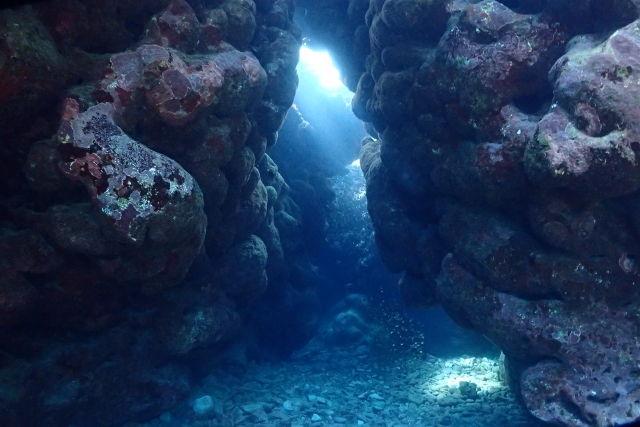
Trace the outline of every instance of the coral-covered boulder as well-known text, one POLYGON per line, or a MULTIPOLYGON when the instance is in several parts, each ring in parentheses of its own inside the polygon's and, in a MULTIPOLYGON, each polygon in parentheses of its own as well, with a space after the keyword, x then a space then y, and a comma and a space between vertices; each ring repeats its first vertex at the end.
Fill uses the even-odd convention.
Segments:
POLYGON ((152 269, 144 271, 125 258, 104 261, 101 266, 107 274, 130 280, 158 276, 153 286, 167 286, 182 280, 189 266, 202 247, 206 223, 201 192, 193 178, 174 161, 145 147, 129 138, 113 121, 114 107, 110 104, 98 104, 81 113, 77 109, 77 102, 69 99, 66 103, 67 108, 58 135, 60 143, 61 165, 64 174, 71 179, 81 181, 85 186, 93 202, 98 210, 103 232, 108 238, 120 243, 139 247, 145 245, 149 251, 149 255, 137 254, 148 262, 155 258, 152 269), (165 277, 166 283, 162 283, 159 277, 165 277), (156 254, 160 246, 165 249, 156 254))
MULTIPOLYGON (((100 89, 97 95, 98 99, 110 101, 119 110, 125 108, 135 101, 144 102, 165 122, 170 125, 180 125, 193 120, 200 111, 209 107, 214 111, 223 115, 238 114, 261 95, 266 81, 264 70, 252 54, 229 49, 217 54, 190 56, 184 55, 172 49, 152 44, 144 44, 135 50, 113 55, 105 77, 100 84, 100 89)), ((123 114, 126 120, 128 114, 126 110, 123 114)))
POLYGON ((640 151, 639 137, 640 121, 637 105, 640 100, 640 92, 633 80, 640 66, 640 48, 639 23, 635 22, 611 35, 604 43, 592 48, 585 48, 579 45, 559 60, 551 71, 557 105, 541 121, 535 136, 527 146, 526 165, 528 175, 533 182, 544 187, 564 187, 599 198, 614 197, 628 194, 640 188, 640 167, 637 162, 640 151))

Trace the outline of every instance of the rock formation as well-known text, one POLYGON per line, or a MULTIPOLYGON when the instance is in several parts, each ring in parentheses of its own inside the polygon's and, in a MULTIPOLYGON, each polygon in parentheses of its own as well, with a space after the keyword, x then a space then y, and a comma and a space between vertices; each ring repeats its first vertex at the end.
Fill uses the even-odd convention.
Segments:
POLYGON ((313 33, 308 37, 336 52, 345 82, 350 86, 361 69, 352 111, 368 125, 372 137, 362 142, 361 165, 367 180, 368 207, 382 258, 390 270, 405 273, 399 288, 411 304, 425 307, 439 302, 459 325, 482 332, 503 349, 524 404, 539 419, 567 426, 609 426, 640 420, 639 328, 640 296, 638 201, 640 143, 636 131, 638 119, 640 24, 637 1, 624 0, 575 2, 571 1, 355 0, 339 2, 300 2, 313 33), (331 35, 320 32, 323 22, 332 21, 331 35))
POLYGON ((294 1, 272 0, 89 2, 59 0, 0 11, 0 226, 0 376, 2 384, 0 418, 5 426, 64 425, 112 425, 159 415, 187 396, 193 376, 192 360, 212 355, 248 325, 257 335, 288 331, 292 351, 315 332, 317 304, 312 285, 307 291, 293 289, 287 280, 307 251, 301 235, 303 219, 277 167, 264 151, 274 144, 297 88, 296 70, 301 34, 293 19, 294 1), (263 315, 286 305, 283 318, 273 322, 263 315))

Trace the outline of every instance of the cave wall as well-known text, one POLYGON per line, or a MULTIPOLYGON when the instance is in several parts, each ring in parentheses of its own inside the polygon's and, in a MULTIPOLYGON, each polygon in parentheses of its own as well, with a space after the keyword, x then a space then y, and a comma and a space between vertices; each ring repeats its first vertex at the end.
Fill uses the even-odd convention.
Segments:
POLYGON ((360 160, 367 182, 367 200, 381 257, 391 271, 404 273, 398 287, 408 303, 423 308, 439 303, 459 325, 483 333, 503 350, 512 369, 515 389, 529 410, 542 420, 569 426, 607 426, 639 420, 640 387, 639 296, 640 288, 638 202, 640 183, 638 121, 640 26, 637 2, 628 0, 596 1, 505 0, 501 1, 428 0, 330 0, 319 2, 299 1, 299 10, 305 9, 309 39, 334 51, 345 82, 350 88, 358 78, 352 111, 367 124, 371 137, 364 140, 360 160))
POLYGON ((97 1, 57 0, 0 10, 0 380, 0 418, 5 426, 66 425, 105 426, 157 416, 185 398, 197 380, 196 373, 238 335, 256 334, 264 340, 287 335, 289 352, 305 343, 315 333, 317 310, 313 276, 294 290, 288 277, 309 264, 303 233, 304 218, 277 166, 265 152, 274 142, 295 95, 301 32, 293 20, 295 5, 292 0, 201 0, 97 1))

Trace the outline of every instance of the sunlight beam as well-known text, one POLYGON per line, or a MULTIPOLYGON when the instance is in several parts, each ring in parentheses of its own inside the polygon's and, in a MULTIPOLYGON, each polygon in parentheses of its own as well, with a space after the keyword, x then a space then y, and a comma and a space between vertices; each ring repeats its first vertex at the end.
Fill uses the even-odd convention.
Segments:
POLYGON ((338 70, 334 66, 332 61, 329 55, 326 51, 322 52, 316 52, 311 50, 305 46, 302 46, 300 50, 300 65, 308 72, 316 76, 320 84, 325 88, 334 91, 343 86, 338 70))

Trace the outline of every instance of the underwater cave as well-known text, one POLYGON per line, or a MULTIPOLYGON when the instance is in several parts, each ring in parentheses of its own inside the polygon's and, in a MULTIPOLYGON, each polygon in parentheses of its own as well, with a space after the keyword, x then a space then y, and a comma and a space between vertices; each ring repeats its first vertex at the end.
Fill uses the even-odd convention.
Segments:
POLYGON ((133 0, 15 0, 0 6, 0 426, 5 427, 330 427, 334 426, 435 427, 612 427, 640 423, 640 109, 640 2, 631 0, 133 0))

